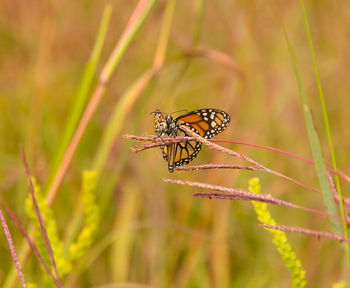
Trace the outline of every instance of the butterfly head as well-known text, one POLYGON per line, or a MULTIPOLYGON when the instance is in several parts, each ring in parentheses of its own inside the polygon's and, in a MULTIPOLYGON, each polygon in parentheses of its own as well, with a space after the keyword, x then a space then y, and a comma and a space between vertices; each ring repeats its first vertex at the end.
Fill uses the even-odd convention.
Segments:
POLYGON ((172 136, 176 135, 177 127, 176 122, 172 116, 170 115, 165 114, 158 110, 154 111, 156 112, 153 112, 155 119, 155 132, 157 136, 161 137, 172 136))

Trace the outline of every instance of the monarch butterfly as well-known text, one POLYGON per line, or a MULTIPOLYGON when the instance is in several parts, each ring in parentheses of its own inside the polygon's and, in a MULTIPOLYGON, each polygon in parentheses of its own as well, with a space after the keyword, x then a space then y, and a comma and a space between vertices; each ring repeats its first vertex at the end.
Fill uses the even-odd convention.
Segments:
MULTIPOLYGON (((154 112, 155 122, 155 132, 158 137, 181 136, 189 136, 182 127, 182 125, 189 127, 194 132, 204 138, 208 139, 213 137, 224 130, 230 122, 230 116, 224 111, 216 109, 201 109, 199 110, 191 111, 174 119, 172 116, 157 110, 154 112)), ((191 140, 189 141, 169 144, 161 147, 163 158, 167 161, 169 172, 173 172, 175 167, 187 164, 195 158, 200 151, 202 143, 195 140, 191 140)))

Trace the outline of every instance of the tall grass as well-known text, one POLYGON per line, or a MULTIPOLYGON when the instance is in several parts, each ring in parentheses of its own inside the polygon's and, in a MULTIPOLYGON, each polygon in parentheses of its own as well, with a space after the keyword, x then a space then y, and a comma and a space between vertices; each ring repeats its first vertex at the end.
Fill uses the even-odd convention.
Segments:
MULTIPOLYGON (((288 239, 306 272, 306 282, 315 287, 328 287, 337 282, 347 281, 342 263, 346 257, 337 240, 347 242, 347 175, 337 169, 347 171, 349 140, 346 133, 349 102, 345 96, 348 86, 347 80, 349 3, 320 2, 316 3, 272 2, 285 27, 270 7, 259 2, 140 0, 132 3, 122 1, 108 4, 98 1, 21 5, 5 2, 1 5, 0 54, 1 83, 4 89, 0 98, 0 162, 0 206, 11 235, 1 236, 0 286, 10 288, 22 285, 78 287, 120 286, 137 287, 291 287, 291 275, 275 251, 269 234, 258 225, 250 201, 257 201, 260 208, 267 204, 279 225, 267 226, 273 235, 283 235, 276 230, 288 231, 288 239), (169 175, 158 147, 144 150, 141 145, 134 147, 138 154, 129 150, 133 142, 122 137, 126 133, 144 136, 153 134, 154 124, 149 112, 159 109, 167 113, 209 107, 221 108, 231 115, 230 127, 219 136, 224 142, 207 142, 191 168, 185 166, 169 175), (26 148, 31 175, 44 190, 30 201, 27 179, 18 150, 19 142, 26 148), (268 195, 250 193, 244 189, 249 179, 258 175, 268 195), (34 236, 44 237, 46 228, 48 239, 34 240, 34 236), (335 175, 335 186, 329 182, 329 175, 335 175), (86 174, 81 182, 81 171, 95 171, 86 174), (35 200, 39 211, 35 212, 35 200), (290 65, 291 56, 294 72, 290 65)), ((146 139, 155 141, 145 148, 163 145, 168 141, 184 141, 180 139, 146 139)), ((305 284, 303 276, 299 279, 301 286, 305 284)))

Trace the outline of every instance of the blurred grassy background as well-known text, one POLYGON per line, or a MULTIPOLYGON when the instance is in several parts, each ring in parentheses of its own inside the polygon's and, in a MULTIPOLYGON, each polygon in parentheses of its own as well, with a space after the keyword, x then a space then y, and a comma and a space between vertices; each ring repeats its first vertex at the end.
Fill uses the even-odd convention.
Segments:
MULTIPOLYGON (((195 199, 190 194, 198 190, 164 183, 161 179, 170 177, 212 183, 246 189, 249 177, 260 176, 263 192, 304 206, 325 209, 320 196, 271 175, 244 171, 222 171, 176 172, 170 175, 158 148, 134 155, 128 148, 136 144, 121 137, 123 133, 154 134, 154 122, 150 112, 159 109, 168 113, 179 110, 212 107, 223 109, 231 115, 232 121, 228 129, 218 138, 238 140, 275 147, 311 158, 311 154, 291 61, 277 15, 282 18, 295 49, 326 158, 329 163, 327 146, 311 59, 299 1, 218 1, 205 1, 202 19, 199 1, 176 1, 164 66, 145 88, 128 113, 106 162, 99 173, 98 196, 102 208, 98 236, 92 247, 64 281, 66 287, 107 287, 103 285, 129 283, 133 287, 290 287, 290 276, 271 241, 270 235, 257 226, 256 216, 250 203, 195 199), (216 58, 188 56, 196 49, 218 51, 229 56, 242 75, 235 73, 216 58)), ((24 200, 29 192, 19 153, 19 143, 25 147, 32 173, 44 188, 54 158, 86 64, 94 44, 104 7, 111 3, 113 11, 94 83, 132 13, 138 1, 5 1, 0 2, 0 183, 1 196, 24 222, 28 223, 24 210, 24 200)), ((167 1, 158 1, 113 75, 103 98, 87 128, 53 204, 54 212, 62 239, 69 238, 71 222, 80 212, 81 171, 91 168, 101 144, 101 138, 121 97, 141 75, 152 67, 167 1)), ((348 127, 350 105, 348 71, 350 59, 350 2, 315 0, 306 3, 330 120, 339 169, 346 173, 350 142, 348 127)), ((328 287, 334 282, 342 279, 343 249, 335 242, 288 234, 289 238, 304 266, 311 287, 328 287)), ((266 166, 318 188, 318 183, 312 166, 276 153, 231 144, 230 148, 246 154, 266 166)), ((270 207, 275 219, 281 224, 324 230, 330 230, 328 219, 287 208, 270 207)), ((13 264, 4 235, 0 232, 0 283, 5 283, 13 264)), ((25 279, 40 284, 42 271, 39 263, 32 255, 24 268, 25 279)), ((194 163, 233 163, 229 159, 204 147, 194 163)), ((24 240, 20 233, 9 225, 17 248, 24 240)))

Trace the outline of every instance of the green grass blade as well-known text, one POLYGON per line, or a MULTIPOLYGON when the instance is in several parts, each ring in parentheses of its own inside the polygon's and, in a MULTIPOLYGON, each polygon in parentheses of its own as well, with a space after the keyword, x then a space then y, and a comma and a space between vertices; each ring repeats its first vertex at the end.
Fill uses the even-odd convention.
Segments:
POLYGON ((97 65, 99 61, 108 26, 112 10, 111 6, 109 4, 104 10, 103 16, 101 22, 95 43, 88 63, 85 68, 84 72, 77 94, 74 104, 67 121, 65 129, 54 159, 53 164, 50 170, 49 177, 47 184, 47 187, 51 187, 53 179, 57 172, 59 166, 61 162, 66 149, 71 139, 81 115, 83 109, 85 105, 87 97, 93 81, 93 77, 95 73, 97 65))
POLYGON ((147 71, 138 79, 135 82, 122 96, 115 107, 110 120, 108 124, 102 137, 101 143, 98 148, 96 156, 93 162, 93 169, 99 171, 103 168, 111 148, 116 138, 119 134, 123 126, 123 124, 127 114, 131 109, 142 92, 147 86, 150 81, 153 77, 155 73, 156 69, 151 68, 151 69, 147 71))
MULTIPOLYGON (((191 36, 192 38, 191 43, 192 41, 191 49, 197 48, 199 44, 202 34, 204 18, 205 10, 205 0, 195 0, 194 5, 194 29, 191 36)), ((175 92, 179 86, 179 83, 184 79, 189 68, 192 62, 192 57, 186 57, 181 65, 177 73, 174 77, 174 79, 169 90, 169 98, 174 99, 171 95, 175 95, 175 92)))
POLYGON ((192 46, 197 47, 199 42, 201 38, 203 25, 204 19, 205 4, 205 0, 196 0, 194 5, 195 9, 194 10, 196 13, 195 23, 195 27, 192 38, 192 46))
POLYGON ((176 0, 169 0, 166 8, 160 34, 158 41, 157 48, 154 58, 154 65, 155 67, 159 67, 163 66, 164 61, 167 49, 169 38, 171 28, 176 5, 176 0))
POLYGON ((138 235, 137 235, 135 230, 129 229, 139 221, 138 216, 140 212, 141 206, 142 208, 140 194, 141 194, 140 187, 134 182, 128 182, 123 189, 124 191, 121 198, 118 202, 118 217, 116 217, 111 233, 125 230, 129 232, 123 233, 117 241, 113 242, 110 253, 111 271, 112 278, 114 283, 122 282, 126 282, 132 268, 131 261, 133 253, 133 249, 138 235))
MULTIPOLYGON (((127 114, 132 108, 139 97, 158 71, 159 67, 156 68, 151 68, 141 75, 127 90, 121 97, 115 106, 110 119, 104 132, 92 165, 93 169, 97 171, 101 171, 106 163, 106 160, 114 142, 120 133, 127 114)), ((138 6, 135 10, 134 14, 128 24, 128 26, 113 52, 101 75, 100 79, 103 81, 108 81, 112 71, 111 69, 115 69, 121 57, 124 53, 126 51, 127 45, 134 37, 149 13, 156 2, 154 1, 148 1, 148 4, 144 1, 140 1, 138 6)), ((111 179, 104 178, 105 186, 104 192, 100 202, 101 207, 105 207, 109 200, 113 191, 113 187, 118 183, 119 177, 119 172, 116 172, 111 179)), ((68 243, 71 242, 82 223, 82 217, 77 217, 69 228, 68 243)), ((118 160, 118 166, 120 167, 124 165, 126 154, 126 152, 122 153, 118 160)), ((161 53, 165 53, 164 49, 161 53)), ((166 45, 163 45, 165 50, 166 45)))
POLYGON ((131 42, 135 37, 135 36, 142 26, 142 25, 149 14, 153 7, 156 3, 156 0, 150 0, 148 1, 140 1, 137 8, 136 8, 134 13, 131 17, 128 26, 111 55, 102 72, 100 77, 100 81, 104 83, 108 81, 120 61, 122 57, 125 53, 131 42))
MULTIPOLYGON (((323 91, 318 70, 318 67, 314 48, 310 30, 307 14, 303 0, 300 0, 300 3, 303 14, 310 50, 314 67, 314 70, 318 88, 323 114, 324 122, 326 130, 331 157, 333 168, 337 173, 337 168, 336 161, 333 144, 328 117, 323 91)), ((336 186, 340 202, 340 208, 341 216, 343 220, 343 224, 344 236, 348 239, 348 231, 345 216, 343 201, 339 178, 338 174, 335 174, 336 186)), ((349 243, 346 243, 348 251, 349 251, 349 243)))
POLYGON ((167 4, 161 29, 160 36, 158 41, 154 59, 153 67, 148 70, 135 81, 121 97, 115 107, 104 133, 95 158, 93 164, 94 170, 100 171, 103 167, 116 137, 120 134, 125 118, 135 104, 137 100, 145 89, 161 68, 163 65, 167 49, 170 32, 172 25, 173 17, 176 5, 176 0, 170 0, 167 4))
POLYGON ((62 159, 62 161, 53 180, 48 193, 47 200, 50 204, 53 201, 57 194, 58 189, 67 171, 69 165, 91 118, 95 112, 103 96, 111 76, 130 44, 134 39, 156 2, 155 0, 140 0, 133 13, 125 29, 107 61, 100 75, 98 84, 90 99, 78 125, 62 159))
MULTIPOLYGON (((288 47, 298 84, 299 91, 304 115, 309 139, 314 160, 317 174, 322 193, 323 198, 329 214, 334 215, 338 215, 336 205, 332 193, 326 170, 326 168, 322 154, 321 146, 313 120, 309 106, 305 88, 301 78, 294 50, 289 40, 286 30, 283 25, 283 30, 284 34, 288 47)), ((339 234, 343 234, 342 224, 337 220, 331 217, 331 222, 335 232, 339 234)))
MULTIPOLYGON (((85 69, 77 94, 77 96, 72 109, 65 128, 60 145, 57 149, 53 163, 50 169, 48 180, 45 187, 50 187, 57 172, 58 168, 68 144, 73 134, 86 100, 90 88, 92 83, 93 77, 101 52, 108 26, 112 10, 110 5, 107 5, 104 10, 101 22, 93 49, 88 63, 85 69)), ((16 269, 11 269, 4 282, 2 287, 13 287, 14 283, 16 280, 16 269)), ((22 242, 20 250, 20 259, 25 259, 24 255, 28 254, 29 248, 27 242, 22 242)))

